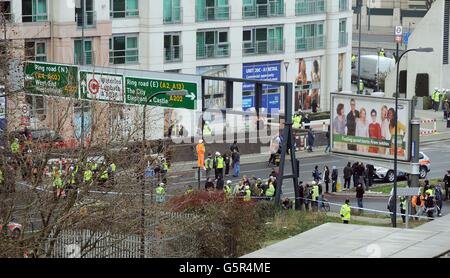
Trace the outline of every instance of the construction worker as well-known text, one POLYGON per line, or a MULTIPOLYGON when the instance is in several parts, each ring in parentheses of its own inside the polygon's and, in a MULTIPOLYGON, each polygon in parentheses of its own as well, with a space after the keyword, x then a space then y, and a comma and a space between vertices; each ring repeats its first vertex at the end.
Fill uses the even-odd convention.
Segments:
POLYGON ((432 95, 433 106, 433 110, 434 108, 435 112, 437 112, 439 108, 440 98, 440 92, 438 88, 435 88, 435 89, 432 95))
POLYGON ((266 196, 268 200, 270 200, 274 197, 275 193, 275 188, 273 183, 272 180, 269 180, 268 184, 268 188, 266 189, 265 196, 266 196))
POLYGON ((101 174, 99 178, 101 184, 102 184, 106 183, 109 177, 107 169, 105 169, 101 174))
POLYGON ((245 194, 243 200, 247 202, 250 201, 251 201, 251 191, 249 186, 247 184, 244 189, 245 189, 244 194, 245 194))
POLYGON ((202 139, 200 139, 199 142, 196 147, 197 154, 198 160, 198 167, 202 169, 205 169, 205 147, 202 139))
POLYGON ((162 162, 162 172, 164 175, 168 173, 169 169, 169 165, 167 161, 165 160, 167 159, 163 159, 162 162))
POLYGON ((208 157, 205 161, 206 178, 209 178, 210 176, 211 171, 213 168, 213 163, 214 163, 212 158, 212 154, 210 153, 209 152, 208 157))
POLYGON ((232 181, 230 180, 228 180, 225 185, 224 187, 224 191, 227 197, 231 196, 232 192, 232 181))
POLYGON ((316 181, 313 181, 312 184, 312 209, 317 211, 318 207, 319 189, 319 187, 316 181))
POLYGON ((214 160, 215 170, 215 178, 216 180, 220 177, 224 178, 223 177, 223 171, 225 166, 225 162, 224 159, 219 152, 216 152, 216 155, 214 160))
POLYGON ((64 197, 64 190, 63 181, 61 175, 61 171, 56 168, 55 168, 53 172, 53 185, 56 191, 56 197, 64 197))
POLYGON ((166 192, 165 185, 164 183, 160 183, 158 187, 156 189, 156 202, 159 203, 163 203, 165 200, 165 196, 166 192))
POLYGON ((109 167, 108 170, 108 171, 110 175, 111 181, 114 185, 115 180, 115 178, 114 180, 115 176, 116 168, 117 168, 115 163, 113 162, 112 162, 109 167))
POLYGON ((92 180, 93 176, 93 172, 88 168, 84 171, 83 176, 83 180, 85 184, 90 184, 92 180))
POLYGON ((355 64, 356 62, 357 57, 356 56, 355 54, 352 54, 351 61, 352 64, 355 64))
POLYGON ((211 128, 209 126, 209 122, 206 121, 204 124, 203 129, 203 136, 211 136, 212 134, 211 128))
POLYGON ((350 202, 348 198, 345 202, 345 204, 341 207, 340 211, 340 215, 342 220, 344 224, 348 224, 350 220, 351 216, 351 209, 349 205, 350 202))
POLYGON ((382 47, 378 54, 380 58, 381 57, 385 57, 385 52, 383 48, 382 47))
POLYGON ((192 185, 189 185, 187 191, 186 189, 185 195, 189 195, 189 194, 193 193, 194 190, 193 189, 192 185))
POLYGON ((360 78, 359 83, 359 93, 362 94, 364 90, 364 83, 360 78))
POLYGON ((302 118, 300 114, 298 113, 296 113, 293 117, 293 126, 291 126, 295 129, 299 129, 301 128, 301 124, 302 118))
POLYGON ((98 164, 94 161, 93 160, 90 164, 91 170, 93 174, 94 177, 96 178, 98 174, 98 164))

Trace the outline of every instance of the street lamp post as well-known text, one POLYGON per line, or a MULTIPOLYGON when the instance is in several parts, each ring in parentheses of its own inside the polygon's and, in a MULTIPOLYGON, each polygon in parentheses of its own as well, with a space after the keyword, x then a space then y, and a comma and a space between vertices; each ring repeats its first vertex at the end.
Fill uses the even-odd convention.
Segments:
POLYGON ((288 70, 290 63, 289 61, 285 61, 284 63, 285 69, 285 79, 287 83, 288 74, 288 70))
POLYGON ((362 25, 361 20, 362 0, 357 0, 356 9, 357 7, 358 15, 357 13, 358 19, 359 38, 358 41, 358 70, 357 89, 357 94, 362 94, 362 92, 360 90, 360 81, 361 75, 360 77, 361 67, 360 65, 361 61, 361 33, 362 25))
MULTIPOLYGON (((393 196, 394 200, 393 209, 393 222, 392 224, 394 228, 396 227, 397 215, 397 175, 398 153, 398 144, 397 140, 398 132, 398 108, 399 86, 399 68, 400 62, 403 56, 409 52, 434 52, 433 48, 417 48, 415 49, 410 49, 406 51, 399 56, 397 60, 396 82, 395 103, 395 112, 394 121, 395 125, 394 146, 394 175, 393 196)), ((397 50, 398 48, 398 42, 397 44, 397 50)), ((397 54, 398 57, 398 51, 397 54)))

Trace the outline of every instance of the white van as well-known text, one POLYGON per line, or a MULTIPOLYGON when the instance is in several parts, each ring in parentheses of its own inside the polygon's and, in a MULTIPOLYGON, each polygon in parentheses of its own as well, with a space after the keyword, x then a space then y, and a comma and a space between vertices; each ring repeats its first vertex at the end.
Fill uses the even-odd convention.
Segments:
MULTIPOLYGON (((360 78, 364 83, 368 87, 375 88, 377 81, 377 77, 378 72, 381 76, 382 75, 388 72, 395 67, 395 63, 394 59, 385 57, 380 57, 377 55, 361 55, 361 61, 360 78)), ((355 66, 352 70, 352 83, 358 83, 358 61, 356 61, 355 66)))

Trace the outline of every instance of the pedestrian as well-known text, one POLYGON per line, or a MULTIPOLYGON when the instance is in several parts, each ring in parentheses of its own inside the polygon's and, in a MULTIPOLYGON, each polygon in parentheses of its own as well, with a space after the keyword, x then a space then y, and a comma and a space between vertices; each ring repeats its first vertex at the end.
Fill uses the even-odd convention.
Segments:
POLYGON ((406 214, 407 202, 405 197, 404 196, 400 196, 399 200, 400 202, 400 211, 403 223, 407 222, 406 221, 406 214))
POLYGON ((276 164, 275 157, 276 159, 276 155, 280 148, 281 142, 280 138, 277 134, 271 141, 270 150, 270 157, 268 162, 268 166, 271 166, 276 164))
POLYGON ((211 178, 208 178, 205 184, 205 190, 208 191, 213 191, 215 187, 214 183, 211 178))
POLYGON ((321 176, 322 174, 319 169, 319 166, 317 165, 315 165, 314 170, 312 173, 313 180, 317 182, 319 182, 321 180, 321 176))
POLYGON ((218 177, 220 178, 216 181, 216 187, 215 185, 216 190, 221 191, 223 191, 224 185, 224 181, 222 177, 218 177))
POLYGON ((244 196, 243 201, 247 202, 251 201, 251 193, 250 186, 246 185, 245 184, 244 191, 244 196))
POLYGON ((272 200, 272 199, 275 195, 275 190, 276 190, 272 179, 274 179, 272 178, 270 179, 269 180, 267 190, 266 189, 265 195, 267 200, 272 200))
POLYGON ((233 156, 232 161, 233 159, 233 169, 234 167, 233 175, 234 177, 238 177, 240 173, 240 153, 236 150, 234 150, 233 156))
POLYGON ((204 141, 201 139, 200 138, 199 142, 196 147, 197 154, 198 160, 198 167, 201 169, 205 169, 205 150, 204 141))
POLYGON ((365 191, 363 185, 360 183, 359 183, 356 188, 356 197, 359 209, 359 214, 361 214, 363 212, 362 207, 363 209, 363 198, 365 191))
POLYGON ((434 198, 433 197, 430 193, 429 191, 426 192, 425 205, 425 210, 430 221, 433 217, 434 218, 435 202, 434 198))
POLYGON ((304 125, 305 129, 309 130, 310 128, 310 123, 309 114, 306 114, 304 118, 304 125))
POLYGON ((219 152, 216 152, 214 160, 215 174, 215 178, 216 180, 220 177, 224 178, 223 177, 223 172, 225 165, 224 159, 219 152))
POLYGON ((282 203, 282 208, 286 210, 291 210, 293 207, 293 203, 289 198, 285 198, 282 203))
MULTIPOLYGON (((411 199, 411 210, 410 214, 412 215, 416 215, 417 213, 418 207, 420 207, 420 196, 417 195, 413 195, 411 199)), ((414 217, 414 220, 418 220, 418 218, 416 217, 414 217)))
POLYGON ((368 184, 367 185, 367 189, 369 189, 373 184, 373 182, 375 174, 375 169, 373 165, 372 164, 368 164, 366 165, 367 171, 367 180, 368 184))
POLYGON ((324 168, 323 172, 325 185, 326 193, 330 192, 329 191, 330 175, 330 171, 328 167, 329 166, 324 166, 324 168))
POLYGON ((440 184, 437 184, 435 188, 435 198, 437 210, 437 215, 438 217, 442 216, 442 212, 441 214, 442 209, 443 197, 442 189, 440 184))
POLYGON ((325 153, 329 152, 330 150, 330 125, 328 125, 328 129, 326 135, 327 141, 327 145, 325 149, 325 153))
POLYGON ((349 205, 350 202, 348 198, 347 200, 346 198, 345 203, 341 208, 340 211, 340 215, 343 222, 343 224, 349 224, 349 223, 351 216, 351 209, 349 205))
POLYGON ((205 161, 206 178, 209 178, 211 174, 211 172, 214 166, 214 163, 212 158, 212 154, 210 153, 209 152, 208 157, 205 161))
POLYGON ((352 166, 353 180, 353 184, 354 188, 358 183, 359 179, 358 172, 359 174, 358 168, 359 162, 355 162, 352 166))
POLYGON ((311 127, 308 130, 307 141, 308 139, 308 152, 313 152, 313 150, 315 138, 314 134, 311 127))
POLYGON ((350 189, 351 185, 351 178, 354 172, 350 162, 349 161, 346 167, 345 167, 343 171, 344 177, 344 188, 347 189, 347 188, 350 189))
POLYGON ((226 183, 225 187, 224 185, 224 191, 227 197, 230 197, 232 194, 232 182, 233 181, 229 180, 226 183))
POLYGON ((423 192, 421 193, 415 198, 417 198, 416 201, 417 202, 416 209, 416 216, 422 216, 424 214, 425 210, 425 192, 423 192))
POLYGON ((298 187, 299 195, 298 193, 299 199, 295 202, 299 204, 297 205, 299 210, 303 210, 304 198, 304 189, 303 182, 301 181, 299 181, 298 187))
POLYGON ((238 152, 239 152, 239 148, 237 144, 237 142, 238 141, 234 140, 233 144, 230 145, 230 150, 232 154, 235 150, 238 152))
POLYGON ((230 167, 231 161, 231 153, 227 152, 228 153, 224 154, 225 170, 225 176, 229 176, 230 167))
POLYGON ((334 167, 333 165, 332 170, 332 177, 331 175, 332 181, 332 192, 336 192, 337 190, 338 173, 338 171, 335 165, 334 167))
POLYGON ((432 95, 433 107, 434 111, 437 112, 439 108, 440 98, 440 92, 438 88, 435 88, 435 89, 432 95))
POLYGON ((165 198, 166 192, 165 184, 164 183, 160 183, 158 187, 156 189, 156 203, 161 203, 165 202, 165 198))
POLYGON ((445 191, 445 195, 444 200, 449 200, 450 192, 449 193, 450 181, 450 170, 448 170, 446 175, 445 175, 443 179, 445 191))
POLYGON ((307 185, 304 188, 304 199, 305 211, 309 211, 309 204, 311 203, 312 193, 312 189, 310 185, 309 184, 305 184, 307 185))
POLYGON ((389 200, 388 198, 388 202, 387 209, 389 210, 391 219, 391 224, 394 226, 395 221, 394 216, 394 211, 398 210, 397 209, 394 205, 394 203, 395 199, 394 199, 393 195, 390 195, 389 200))

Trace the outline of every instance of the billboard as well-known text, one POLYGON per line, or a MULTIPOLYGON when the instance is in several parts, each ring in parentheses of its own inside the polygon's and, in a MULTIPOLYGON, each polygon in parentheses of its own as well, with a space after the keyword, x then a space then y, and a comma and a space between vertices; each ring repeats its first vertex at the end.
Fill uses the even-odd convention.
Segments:
POLYGON ((295 110, 297 111, 301 108, 306 110, 313 109, 317 109, 320 105, 321 74, 320 63, 320 57, 314 57, 312 58, 301 58, 297 60, 297 69, 298 67, 297 75, 295 79, 295 110))
POLYGON ((102 101, 123 102, 124 100, 124 92, 123 75, 106 73, 100 73, 84 71, 80 71, 80 88, 82 99, 102 101))
MULTIPOLYGON (((395 113, 395 99, 391 98, 382 98, 349 94, 331 94, 331 146, 332 152, 352 155, 365 156, 384 159, 394 159, 395 129, 394 121, 395 113)), ((409 124, 411 117, 411 100, 400 99, 398 107, 398 125, 397 129, 398 155, 398 159, 402 161, 410 161, 410 129, 409 124)))
MULTIPOLYGON (((263 94, 262 97, 262 108, 267 110, 267 112, 270 112, 275 110, 279 111, 280 109, 280 93, 273 93, 271 94, 263 94)), ((255 96, 253 95, 249 95, 247 96, 243 96, 242 106, 243 110, 243 111, 247 111, 248 109, 256 107, 255 106, 255 96)))
MULTIPOLYGON (((281 81, 281 61, 270 61, 272 62, 253 63, 243 64, 243 78, 246 79, 258 80, 273 81, 281 81)), ((256 86, 252 83, 244 83, 242 91, 245 92, 253 92, 256 86)), ((278 90, 279 86, 269 85, 263 85, 263 90, 278 90)))

